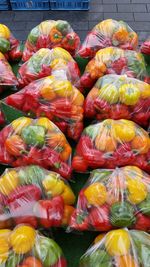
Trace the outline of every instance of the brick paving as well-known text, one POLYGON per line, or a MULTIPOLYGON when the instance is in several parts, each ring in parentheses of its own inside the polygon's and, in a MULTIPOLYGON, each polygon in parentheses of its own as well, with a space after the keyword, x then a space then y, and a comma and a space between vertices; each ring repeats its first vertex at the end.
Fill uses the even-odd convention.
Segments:
POLYGON ((104 19, 111 18, 119 20, 121 19, 127 22, 134 30, 138 32, 140 42, 150 36, 150 0, 91 0, 90 11, 0 11, 0 23, 4 23, 10 27, 16 37, 23 41, 25 40, 30 29, 32 29, 35 25, 39 24, 42 20, 51 19, 61 19, 68 20, 74 29, 80 36, 82 41, 87 33, 95 24, 104 19))

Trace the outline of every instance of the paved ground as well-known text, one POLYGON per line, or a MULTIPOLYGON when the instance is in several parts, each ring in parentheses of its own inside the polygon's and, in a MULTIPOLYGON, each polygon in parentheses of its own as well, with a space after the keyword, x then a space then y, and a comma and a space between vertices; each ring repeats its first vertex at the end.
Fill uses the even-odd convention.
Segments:
POLYGON ((16 11, 18 12, 10 11, 0 11, 0 23, 4 23, 10 27, 17 38, 21 40, 25 40, 29 30, 39 23, 43 20, 50 19, 64 19, 69 21, 74 29, 77 31, 83 41, 86 34, 95 24, 104 19, 111 18, 120 20, 121 19, 129 23, 132 28, 139 33, 139 37, 140 41, 144 39, 148 36, 150 36, 150 0, 91 0, 91 4, 90 11, 74 11, 37 11, 16 11))

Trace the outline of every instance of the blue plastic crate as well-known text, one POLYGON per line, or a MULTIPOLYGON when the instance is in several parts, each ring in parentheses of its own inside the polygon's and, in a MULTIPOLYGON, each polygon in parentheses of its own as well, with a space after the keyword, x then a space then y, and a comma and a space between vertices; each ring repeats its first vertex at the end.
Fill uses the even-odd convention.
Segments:
POLYGON ((50 4, 51 10, 89 10, 89 4, 90 0, 50 0, 50 4))
POLYGON ((49 10, 50 8, 49 0, 10 0, 11 6, 13 11, 14 10, 49 10))
POLYGON ((10 8, 10 6, 9 1, 5 0, 0 0, 0 10, 9 10, 10 8))

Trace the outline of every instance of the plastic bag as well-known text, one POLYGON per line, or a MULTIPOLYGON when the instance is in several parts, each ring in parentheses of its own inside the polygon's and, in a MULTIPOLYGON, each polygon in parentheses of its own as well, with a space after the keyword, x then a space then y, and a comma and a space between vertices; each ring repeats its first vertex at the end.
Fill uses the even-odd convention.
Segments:
POLYGON ((137 48, 138 44, 138 35, 130 28, 128 24, 122 21, 117 21, 112 19, 108 19, 99 23, 93 28, 91 32, 89 32, 83 43, 77 52, 77 56, 81 57, 82 58, 86 58, 90 59, 94 57, 96 53, 99 49, 102 49, 110 46, 119 47, 123 49, 135 50, 137 48))
POLYGON ((117 168, 115 170, 105 169, 99 169, 92 171, 90 176, 84 188, 80 192, 78 198, 77 207, 71 217, 70 224, 70 228, 75 230, 82 231, 88 230, 101 231, 107 231, 113 229, 119 228, 126 227, 139 230, 150 231, 150 176, 137 167, 133 166, 125 166, 127 167, 117 168))
POLYGON ((141 267, 149 267, 150 247, 150 235, 147 233, 142 231, 122 229, 114 230, 109 232, 101 238, 99 242, 90 247, 85 254, 81 257, 80 262, 80 267, 141 267))
POLYGON ((23 61, 27 61, 31 56, 41 48, 48 48, 61 47, 65 49, 73 55, 74 55, 77 48, 79 47, 80 43, 80 39, 78 35, 74 32, 70 25, 67 21, 60 20, 56 21, 52 20, 48 20, 42 22, 38 25, 32 29, 28 36, 23 53, 23 61))
POLYGON ((84 130, 76 148, 76 153, 73 158, 72 165, 73 169, 78 172, 85 172, 89 169, 103 168, 108 168, 112 169, 118 166, 135 165, 144 170, 150 173, 150 166, 149 162, 150 156, 150 140, 147 132, 143 129, 133 122, 125 119, 117 120, 107 119, 100 123, 88 126, 84 130))
POLYGON ((56 125, 46 118, 42 117, 38 119, 34 120, 26 117, 22 117, 15 120, 9 125, 3 128, 0 134, 0 163, 9 165, 15 167, 36 164, 45 168, 50 169, 57 172, 65 178, 70 178, 71 172, 71 154, 72 150, 65 137, 63 133, 59 129, 56 125))
POLYGON ((22 55, 21 47, 20 44, 19 40, 15 39, 10 30, 6 25, 2 24, 0 24, 0 52, 4 54, 7 59, 11 61, 17 61, 21 59, 22 55))
POLYGON ((89 93, 86 98, 84 107, 85 107, 85 117, 101 120, 109 118, 116 119, 130 119, 135 122, 143 126, 147 127, 150 121, 150 85, 139 80, 127 77, 126 75, 121 75, 123 76, 113 74, 111 75, 107 75, 102 77, 97 80, 97 82, 89 93))
POLYGON ((18 109, 31 114, 35 114, 37 117, 41 116, 45 116, 54 122, 63 132, 67 134, 67 136, 75 140, 79 138, 83 129, 83 111, 84 97, 69 81, 65 80, 57 80, 54 76, 50 76, 45 78, 35 81, 31 83, 22 90, 18 92, 7 97, 5 100, 6 103, 18 109))
POLYGON ((146 55, 150 55, 150 36, 146 41, 142 43, 141 48, 140 50, 142 51, 140 52, 146 55))
POLYGON ((13 72, 11 67, 7 61, 4 55, 0 52, 0 92, 3 92, 1 91, 11 88, 15 88, 15 90, 18 84, 17 78, 15 76, 13 72))
POLYGON ((64 79, 71 81, 73 84, 79 79, 80 73, 77 63, 75 62, 71 56, 67 51, 63 49, 58 47, 53 49, 43 48, 38 51, 26 62, 20 67, 18 71, 18 75, 20 87, 23 87, 27 85, 31 82, 38 79, 51 75, 54 75, 56 78, 66 80, 64 79))
POLYGON ((26 223, 30 225, 35 228, 42 227, 46 228, 55 227, 67 226, 70 217, 74 209, 71 205, 73 205, 75 201, 75 196, 68 183, 58 174, 56 172, 48 171, 36 165, 32 165, 24 167, 10 169, 6 169, 4 173, 0 176, 0 198, 1 202, 0 219, 0 229, 9 228, 13 225, 19 224, 26 223))
POLYGON ((1 246, 0 255, 0 262, 1 266, 6 267, 63 267, 67 267, 67 263, 64 257, 63 253, 61 249, 55 241, 49 238, 42 235, 37 231, 33 228, 26 224, 22 224, 15 227, 12 231, 7 229, 0 230, 0 242, 1 246))
POLYGON ((134 51, 121 49, 119 48, 110 47, 99 50, 96 54, 95 56, 87 65, 85 71, 76 85, 80 90, 84 92, 86 88, 87 90, 91 89, 94 84, 97 80, 99 78, 107 74, 125 74, 129 77, 136 78, 143 80, 146 75, 146 67, 144 59, 142 54, 134 51))

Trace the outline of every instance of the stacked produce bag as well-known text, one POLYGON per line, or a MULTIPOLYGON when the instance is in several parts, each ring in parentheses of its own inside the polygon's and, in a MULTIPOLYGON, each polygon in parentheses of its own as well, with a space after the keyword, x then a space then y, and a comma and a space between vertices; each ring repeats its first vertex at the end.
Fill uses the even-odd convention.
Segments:
POLYGON ((0 267, 67 267, 67 262, 60 248, 51 237, 63 244, 61 231, 67 231, 70 240, 65 242, 65 246, 69 246, 69 253, 73 242, 74 253, 69 266, 76 261, 74 240, 70 233, 90 231, 102 233, 96 239, 95 244, 82 256, 78 266, 83 267, 149 267, 150 236, 146 232, 150 232, 150 141, 148 130, 150 123, 150 77, 148 73, 148 39, 138 50, 138 36, 125 22, 108 19, 97 24, 81 44, 78 36, 73 30, 68 22, 60 20, 55 21, 51 20, 43 21, 31 30, 26 41, 21 62, 16 77, 7 61, 17 60, 21 55, 19 41, 15 40, 7 26, 0 24, 0 89, 2 101, 0 115, 0 164, 4 166, 0 178, 0 267), (74 190, 79 194, 75 196, 70 186, 74 178, 74 190), (9 93, 9 89, 14 89, 18 92, 9 93), (84 186, 79 184, 85 179, 84 186), (5 164, 9 169, 4 169, 5 164))
POLYGON ((23 53, 23 61, 27 61, 31 56, 41 48, 48 48, 61 47, 65 49, 73 55, 74 55, 76 51, 80 44, 80 39, 78 35, 74 32, 70 25, 67 21, 60 20, 56 21, 52 20, 48 20, 42 22, 38 25, 32 29, 28 36, 23 53))

